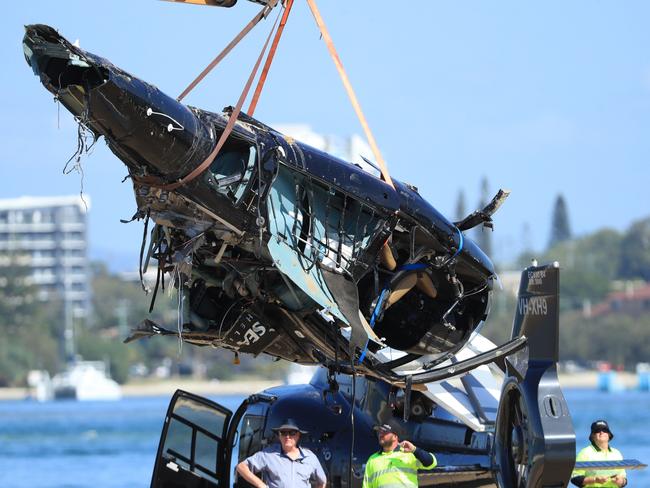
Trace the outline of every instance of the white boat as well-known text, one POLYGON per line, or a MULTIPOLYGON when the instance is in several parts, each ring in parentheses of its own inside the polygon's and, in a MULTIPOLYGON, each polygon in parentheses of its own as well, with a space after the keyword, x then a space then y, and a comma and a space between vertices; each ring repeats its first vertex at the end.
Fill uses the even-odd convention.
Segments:
POLYGON ((41 402, 52 400, 54 395, 52 385, 52 381, 47 370, 30 370, 27 377, 27 382, 29 389, 29 398, 41 402))
POLYGON ((120 385, 109 377, 107 372, 106 365, 103 361, 77 361, 70 364, 65 371, 54 376, 52 380, 52 386, 55 399, 75 399, 81 401, 110 400, 116 400, 120 399, 122 395, 120 385))

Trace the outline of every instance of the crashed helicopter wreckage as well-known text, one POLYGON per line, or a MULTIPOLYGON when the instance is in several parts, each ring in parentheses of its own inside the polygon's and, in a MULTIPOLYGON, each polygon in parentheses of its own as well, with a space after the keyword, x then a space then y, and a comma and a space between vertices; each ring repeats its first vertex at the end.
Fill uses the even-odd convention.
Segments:
MULTIPOLYGON (((104 60, 72 45, 49 26, 28 26, 24 43, 26 58, 45 86, 96 138, 103 135, 110 149, 125 163, 132 178, 139 216, 155 222, 146 259, 156 258, 160 274, 171 273, 184 300, 182 339, 189 343, 222 347, 243 353, 265 353, 295 362, 319 363, 336 358, 358 361, 360 372, 382 376, 383 349, 405 352, 398 365, 412 362, 427 371, 461 349, 486 317, 490 289, 496 276, 492 262, 462 231, 476 224, 487 223, 508 193, 501 191, 487 208, 454 225, 424 200, 413 186, 395 181, 395 190, 374 174, 284 136, 256 120, 241 114, 219 155, 205 172, 191 181, 172 190, 163 189, 194 170, 210 153, 229 118, 229 109, 217 114, 186 106, 104 60)), ((146 322, 136 336, 172 333, 146 322)), ((521 340, 498 349, 499 356, 524 346, 521 340)))
POLYGON ((220 115, 184 105, 108 62, 69 43, 50 26, 27 25, 23 44, 27 61, 43 84, 96 138, 103 136, 110 149, 127 167, 133 183, 139 217, 154 223, 147 252, 143 241, 141 267, 156 259, 160 285, 170 275, 183 303, 182 329, 175 333, 145 319, 130 339, 171 334, 191 344, 224 348, 237 353, 265 354, 304 364, 324 364, 333 373, 356 373, 380 379, 404 391, 404 416, 409 416, 411 396, 418 393, 451 413, 473 431, 496 436, 492 451, 503 486, 564 486, 574 464, 575 444, 569 413, 556 377, 559 271, 557 266, 534 267, 524 271, 511 341, 498 347, 478 333, 487 315, 489 295, 496 276, 492 261, 462 232, 478 225, 491 226, 491 218, 508 194, 500 191, 487 207, 454 224, 424 200, 413 186, 394 180, 391 186, 372 168, 359 168, 285 136, 243 113, 234 121, 229 107, 220 115), (231 121, 232 132, 207 170, 198 172, 231 121), (504 376, 502 394, 494 374, 504 376))

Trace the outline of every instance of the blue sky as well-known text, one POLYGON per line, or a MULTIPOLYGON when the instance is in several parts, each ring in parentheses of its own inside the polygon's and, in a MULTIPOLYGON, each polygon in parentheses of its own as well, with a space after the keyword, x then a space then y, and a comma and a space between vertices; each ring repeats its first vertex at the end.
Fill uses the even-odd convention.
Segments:
MULTIPOLYGON (((422 195, 452 219, 459 189, 465 192, 468 210, 477 205, 481 178, 487 176, 492 193, 502 186, 513 192, 496 217, 493 238, 496 259, 510 258, 521 250, 524 225, 531 226, 530 241, 537 250, 547 245, 553 202, 559 193, 565 194, 574 235, 584 234, 605 226, 623 230, 633 221, 650 215, 650 138, 647 131, 650 126, 650 3, 641 1, 455 2, 412 0, 408 2, 319 0, 319 5, 393 177, 418 185, 422 195)), ((64 36, 174 96, 185 87, 260 8, 243 0, 231 9, 197 7, 150 0, 34 1, 6 4, 0 24, 1 83, 0 165, 3 184, 0 198, 79 193, 80 176, 61 174, 65 163, 76 149, 76 128, 69 113, 58 108, 24 61, 21 44, 24 24, 45 23, 57 28, 64 36)), ((308 123, 319 133, 342 135, 362 132, 304 0, 297 0, 255 117, 267 123, 308 123)), ((118 219, 131 217, 135 209, 130 183, 121 183, 126 170, 101 142, 85 163, 84 191, 91 196, 90 229, 91 255, 113 260, 119 268, 136 268, 142 224, 121 224, 118 219)), ((213 112, 234 104, 272 22, 263 22, 185 101, 213 112)))

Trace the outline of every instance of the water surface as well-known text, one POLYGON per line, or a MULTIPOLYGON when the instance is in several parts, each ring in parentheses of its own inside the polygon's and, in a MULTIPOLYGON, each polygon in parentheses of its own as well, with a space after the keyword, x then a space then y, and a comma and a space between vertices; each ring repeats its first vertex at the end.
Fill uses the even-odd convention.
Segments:
MULTIPOLYGON (((148 397, 144 398, 128 398, 115 402, 50 402, 41 404, 28 401, 12 401, 0 402, 0 486, 15 488, 74 488, 78 487, 109 488, 146 488, 150 485, 152 467, 169 397, 148 397)), ((608 394, 590 390, 567 389, 565 393, 572 415, 579 449, 588 443, 587 438, 591 421, 600 418, 607 419, 615 435, 612 445, 620 449, 626 458, 636 458, 646 463, 650 462, 650 442, 647 437, 650 424, 650 393, 626 392, 608 394)), ((650 487, 650 471, 628 471, 629 487, 650 487)), ((238 396, 212 397, 234 411, 244 397, 238 396)))

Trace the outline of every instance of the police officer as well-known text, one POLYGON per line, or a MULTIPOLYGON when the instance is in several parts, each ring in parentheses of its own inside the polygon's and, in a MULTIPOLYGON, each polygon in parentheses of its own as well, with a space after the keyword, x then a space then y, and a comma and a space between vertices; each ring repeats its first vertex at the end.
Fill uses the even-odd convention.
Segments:
POLYGON ((389 424, 383 424, 375 427, 381 449, 367 460, 362 488, 376 488, 401 486, 414 488, 418 486, 417 469, 432 469, 438 464, 434 455, 420 448, 416 448, 411 442, 405 440, 400 442, 395 428, 389 424))
MULTIPOLYGON (((605 420, 597 420, 591 424, 591 432, 589 439, 591 444, 580 451, 576 457, 576 461, 617 461, 623 459, 621 453, 616 449, 609 446, 609 442, 613 439, 614 436, 605 420)), ((601 487, 608 488, 614 488, 623 487, 627 484, 626 471, 621 469, 615 469, 611 470, 574 470, 571 482, 578 487, 591 488, 601 487)))
POLYGON ((300 435, 308 433, 299 429, 295 421, 288 419, 285 423, 272 429, 279 436, 279 444, 275 444, 260 451, 239 463, 236 468, 237 473, 256 488, 307 488, 313 486, 317 488, 324 488, 326 483, 326 477, 322 467, 316 455, 310 450, 299 446, 300 435))

